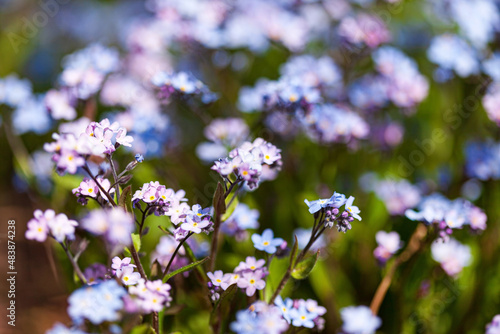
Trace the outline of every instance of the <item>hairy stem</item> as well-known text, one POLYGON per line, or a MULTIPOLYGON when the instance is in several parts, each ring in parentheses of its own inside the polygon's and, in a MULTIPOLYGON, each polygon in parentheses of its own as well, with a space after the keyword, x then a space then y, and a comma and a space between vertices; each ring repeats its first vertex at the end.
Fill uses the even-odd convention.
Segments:
POLYGON ((159 328, 159 313, 155 311, 152 315, 152 326, 156 334, 158 334, 160 333, 159 328))
POLYGON ((108 155, 108 160, 110 163, 111 168, 114 180, 115 191, 116 195, 116 200, 118 203, 120 196, 120 190, 118 182, 118 178, 117 174, 111 154, 108 155))
POLYGON ((68 246, 61 242, 60 243, 69 259, 73 267, 75 272, 83 284, 87 284, 87 281, 77 263, 69 250, 68 246))
MULTIPOLYGON (((216 212, 214 212, 214 226, 213 237, 211 245, 210 258, 208 267, 208 271, 213 271, 215 265, 218 248, 219 238, 220 240, 220 235, 219 231, 221 223, 221 217, 222 213, 218 212, 216 207, 216 212)), ((236 185, 240 185, 243 180, 238 178, 236 181, 231 184, 224 194, 224 202, 236 185)))
POLYGON ((416 252, 420 250, 423 244, 423 240, 427 234, 427 228, 424 224, 419 224, 414 232, 411 237, 407 246, 403 252, 398 256, 387 271, 377 289, 370 305, 371 310, 374 315, 378 314, 379 309, 392 282, 395 273, 397 268, 403 263, 409 260, 416 252))
POLYGON ((135 248, 135 247, 132 241, 130 248, 130 251, 134 260, 135 263, 140 274, 143 279, 147 280, 147 276, 146 275, 143 267, 140 261, 140 259, 136 249, 135 248))

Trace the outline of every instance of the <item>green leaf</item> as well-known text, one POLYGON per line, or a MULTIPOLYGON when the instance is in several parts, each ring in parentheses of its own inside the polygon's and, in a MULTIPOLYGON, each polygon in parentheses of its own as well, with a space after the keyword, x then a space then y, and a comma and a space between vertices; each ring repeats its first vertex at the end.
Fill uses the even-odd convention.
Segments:
POLYGON ((223 222, 227 220, 233 213, 239 203, 238 199, 236 196, 230 205, 228 207, 227 205, 230 200, 229 197, 226 200, 226 212, 222 215, 221 220, 221 222, 223 222))
POLYGON ((132 197, 132 190, 131 185, 130 185, 125 188, 124 188, 120 197, 118 201, 118 205, 128 212, 133 212, 131 199, 132 197))
POLYGON ((137 253, 140 251, 141 245, 141 238, 139 234, 137 233, 132 233, 131 235, 134 247, 137 253))
POLYGON ((208 260, 209 258, 210 257, 205 257, 204 259, 194 262, 176 270, 168 274, 163 278, 163 282, 165 283, 166 282, 172 277, 176 275, 190 270, 202 264, 208 260))
MULTIPOLYGON (((191 248, 187 242, 186 241, 183 245, 186 255, 192 262, 196 262, 197 260, 191 248)), ((205 281, 208 281, 208 277, 203 267, 204 266, 197 266, 196 268, 205 281)))
POLYGON ((127 257, 132 257, 131 252, 128 247, 124 247, 124 256, 127 257))
POLYGON ((165 228, 160 225, 158 225, 158 228, 164 233, 169 235, 170 236, 174 237, 174 234, 169 230, 165 228))
POLYGON ((302 261, 296 265, 292 272, 292 277, 298 280, 301 280, 307 278, 311 272, 315 265, 317 261, 319 253, 319 249, 318 252, 314 255, 302 261))
POLYGON ((129 333, 132 334, 155 334, 155 332, 153 328, 152 328, 150 324, 142 324, 133 328, 129 333))
POLYGON ((297 252, 298 252, 298 240, 296 235, 294 235, 294 244, 290 254, 290 264, 291 268, 293 268, 295 264, 297 252))

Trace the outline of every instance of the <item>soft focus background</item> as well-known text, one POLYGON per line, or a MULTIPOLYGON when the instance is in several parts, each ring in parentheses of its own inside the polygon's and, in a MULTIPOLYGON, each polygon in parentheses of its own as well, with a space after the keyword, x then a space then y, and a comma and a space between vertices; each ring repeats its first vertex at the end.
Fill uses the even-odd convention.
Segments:
MULTIPOLYGON (((148 94, 118 85, 115 89, 129 97, 129 103, 103 103, 100 93, 77 103, 77 113, 95 120, 125 114, 122 119, 136 140, 132 150, 119 152, 117 159, 122 168, 139 152, 147 159, 134 171, 133 190, 152 179, 175 189, 185 189, 190 202, 209 207, 219 176, 196 155, 197 145, 208 140, 202 131, 214 118, 241 117, 251 130, 248 138, 262 137, 282 149, 283 167, 276 180, 263 182, 256 191, 247 193, 241 201, 260 211, 260 231, 267 227, 291 244, 294 229, 312 227, 312 219, 303 200, 330 197, 334 190, 354 197, 364 219, 345 234, 329 229, 321 258, 308 280, 288 284, 285 294, 298 298, 314 298, 327 308, 325 333, 335 333, 341 326, 339 310, 348 305, 368 305, 385 271, 373 257, 376 231, 397 231, 405 244, 418 224, 400 214, 391 214, 388 207, 405 194, 380 198, 374 178, 405 179, 416 186, 422 196, 438 191, 449 198, 466 197, 488 215, 488 228, 477 236, 465 231, 454 231, 454 237, 471 247, 473 262, 455 278, 447 276, 426 248, 400 267, 379 312, 383 323, 380 333, 483 333, 486 325, 500 310, 500 279, 499 250, 500 184, 494 170, 500 168, 500 160, 493 146, 499 140, 494 101, 487 114, 482 100, 495 78, 491 73, 500 69, 497 62, 490 72, 482 73, 484 60, 490 59, 499 43, 498 3, 480 0, 476 9, 489 2, 497 11, 497 16, 479 8, 468 17, 454 7, 461 1, 321 1, 268 1, 276 12, 259 8, 258 2, 237 1, 240 13, 230 33, 232 42, 222 42, 208 33, 224 16, 235 15, 224 10, 230 1, 172 1, 55 1, 0 0, 0 79, 12 74, 29 79, 35 96, 60 85, 65 56, 96 42, 119 51, 123 75, 133 79, 138 86, 148 85, 153 74, 161 70, 189 71, 220 97, 212 104, 177 101, 152 105, 148 94), (334 94, 323 88, 323 99, 359 114, 371 131, 366 135, 345 135, 322 141, 322 136, 337 130, 325 120, 299 118, 270 111, 242 112, 241 87, 253 87, 261 77, 277 81, 284 72, 280 68, 292 55, 330 56, 342 76, 334 94), (404 104, 388 98, 382 103, 361 103, 354 97, 353 85, 366 75, 378 76, 371 54, 380 44, 393 45, 412 58, 429 85, 424 97, 404 104), (344 36, 339 31, 342 20, 363 13, 377 16, 382 23, 369 23, 362 35, 373 34, 367 42, 353 42, 354 25, 347 25, 344 36), (470 56, 458 47, 441 47, 438 51, 441 62, 431 61, 428 50, 434 37, 446 33, 458 35, 470 49, 470 56), (274 26, 259 30, 264 21, 274 26), (387 27, 387 32, 379 32, 378 24, 387 27), (318 135, 317 128, 323 127, 325 133, 318 135), (292 16, 281 17, 283 11, 292 16)), ((2 161, 0 165, 1 271, 6 272, 5 242, 7 219, 17 220, 17 333, 42 333, 56 321, 67 322, 66 299, 74 287, 70 267, 56 245, 24 240, 25 227, 34 210, 51 208, 78 219, 86 211, 70 193, 81 182, 81 175, 57 176, 42 147, 63 120, 52 118, 40 100, 20 113, 15 108, 0 104, 2 161)), ((173 330, 204 333, 209 313, 196 301, 179 297, 186 305, 172 325, 173 330)), ((254 251, 251 241, 240 243, 226 237, 216 267, 228 272, 254 251)), ((153 250, 160 236, 155 227, 163 222, 155 216, 148 221, 152 228, 143 244, 146 250, 153 250)), ((105 259, 102 246, 97 243, 80 260, 82 267, 105 259)), ((359 88, 366 99, 383 99, 376 83, 359 88)), ((11 332, 4 318, 0 323, 1 333, 11 332)), ((405 89, 410 90, 420 83, 409 78, 405 89)), ((1 300, 5 301, 6 284, 1 278, 1 300)), ((196 286, 195 277, 190 277, 183 284, 196 286)))

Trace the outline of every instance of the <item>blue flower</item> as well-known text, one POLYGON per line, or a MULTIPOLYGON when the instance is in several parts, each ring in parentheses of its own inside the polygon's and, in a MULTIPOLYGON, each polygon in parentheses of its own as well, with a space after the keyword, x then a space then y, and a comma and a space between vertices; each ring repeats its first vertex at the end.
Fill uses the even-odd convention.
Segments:
POLYGON ((246 310, 236 312, 236 321, 230 324, 231 330, 238 334, 253 334, 258 333, 259 328, 259 324, 256 318, 250 311, 246 310))
POLYGON ((270 229, 266 229, 261 235, 253 234, 251 238, 254 244, 254 247, 259 250, 264 251, 270 254, 274 254, 279 246, 285 241, 281 238, 274 238, 274 232, 270 229))
POLYGON ((293 308, 293 300, 287 297, 284 301, 281 296, 278 296, 275 300, 275 305, 279 308, 284 319, 289 323, 291 323, 291 317, 290 312, 293 308))
POLYGON ((73 292, 68 299, 69 305, 68 310, 68 314, 76 324, 81 324, 85 318, 97 325, 105 321, 114 321, 119 319, 119 312, 123 307, 123 303, 122 296, 126 295, 126 290, 122 287, 114 280, 110 280, 96 285, 83 287, 73 292))
POLYGON ((135 156, 135 160, 139 163, 142 163, 144 160, 144 156, 140 154, 136 154, 135 156))
POLYGON ((341 193, 334 192, 334 193, 330 199, 331 203, 331 204, 333 207, 338 208, 345 204, 346 202, 346 196, 343 194, 339 194, 341 193))
POLYGON ((310 214, 313 214, 317 212, 323 208, 333 205, 331 199, 321 199, 314 201, 310 202, 306 199, 303 201, 308 205, 310 214))
POLYGON ((359 216, 360 210, 357 206, 354 206, 352 205, 355 198, 351 196, 347 199, 347 200, 345 204, 345 208, 352 216, 353 217, 361 221, 361 217, 359 216))
POLYGON ((312 313, 308 312, 305 306, 301 305, 298 309, 293 308, 290 312, 291 319, 292 321, 292 325, 296 327, 302 327, 313 328, 315 325, 313 320, 318 316, 316 313, 312 313))
POLYGON ((56 323, 53 327, 46 332, 46 334, 86 334, 85 332, 78 329, 67 328, 66 326, 60 323, 56 323))

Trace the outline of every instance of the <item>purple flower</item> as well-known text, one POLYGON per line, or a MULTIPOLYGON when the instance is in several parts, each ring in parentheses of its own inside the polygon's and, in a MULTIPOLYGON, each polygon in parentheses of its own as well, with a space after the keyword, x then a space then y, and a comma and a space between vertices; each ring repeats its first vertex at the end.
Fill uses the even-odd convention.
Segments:
POLYGON ((251 238, 254 244, 254 247, 259 250, 264 251, 270 254, 274 254, 279 246, 285 241, 281 238, 274 238, 274 232, 270 229, 266 229, 261 235, 257 234, 253 234, 251 238))

